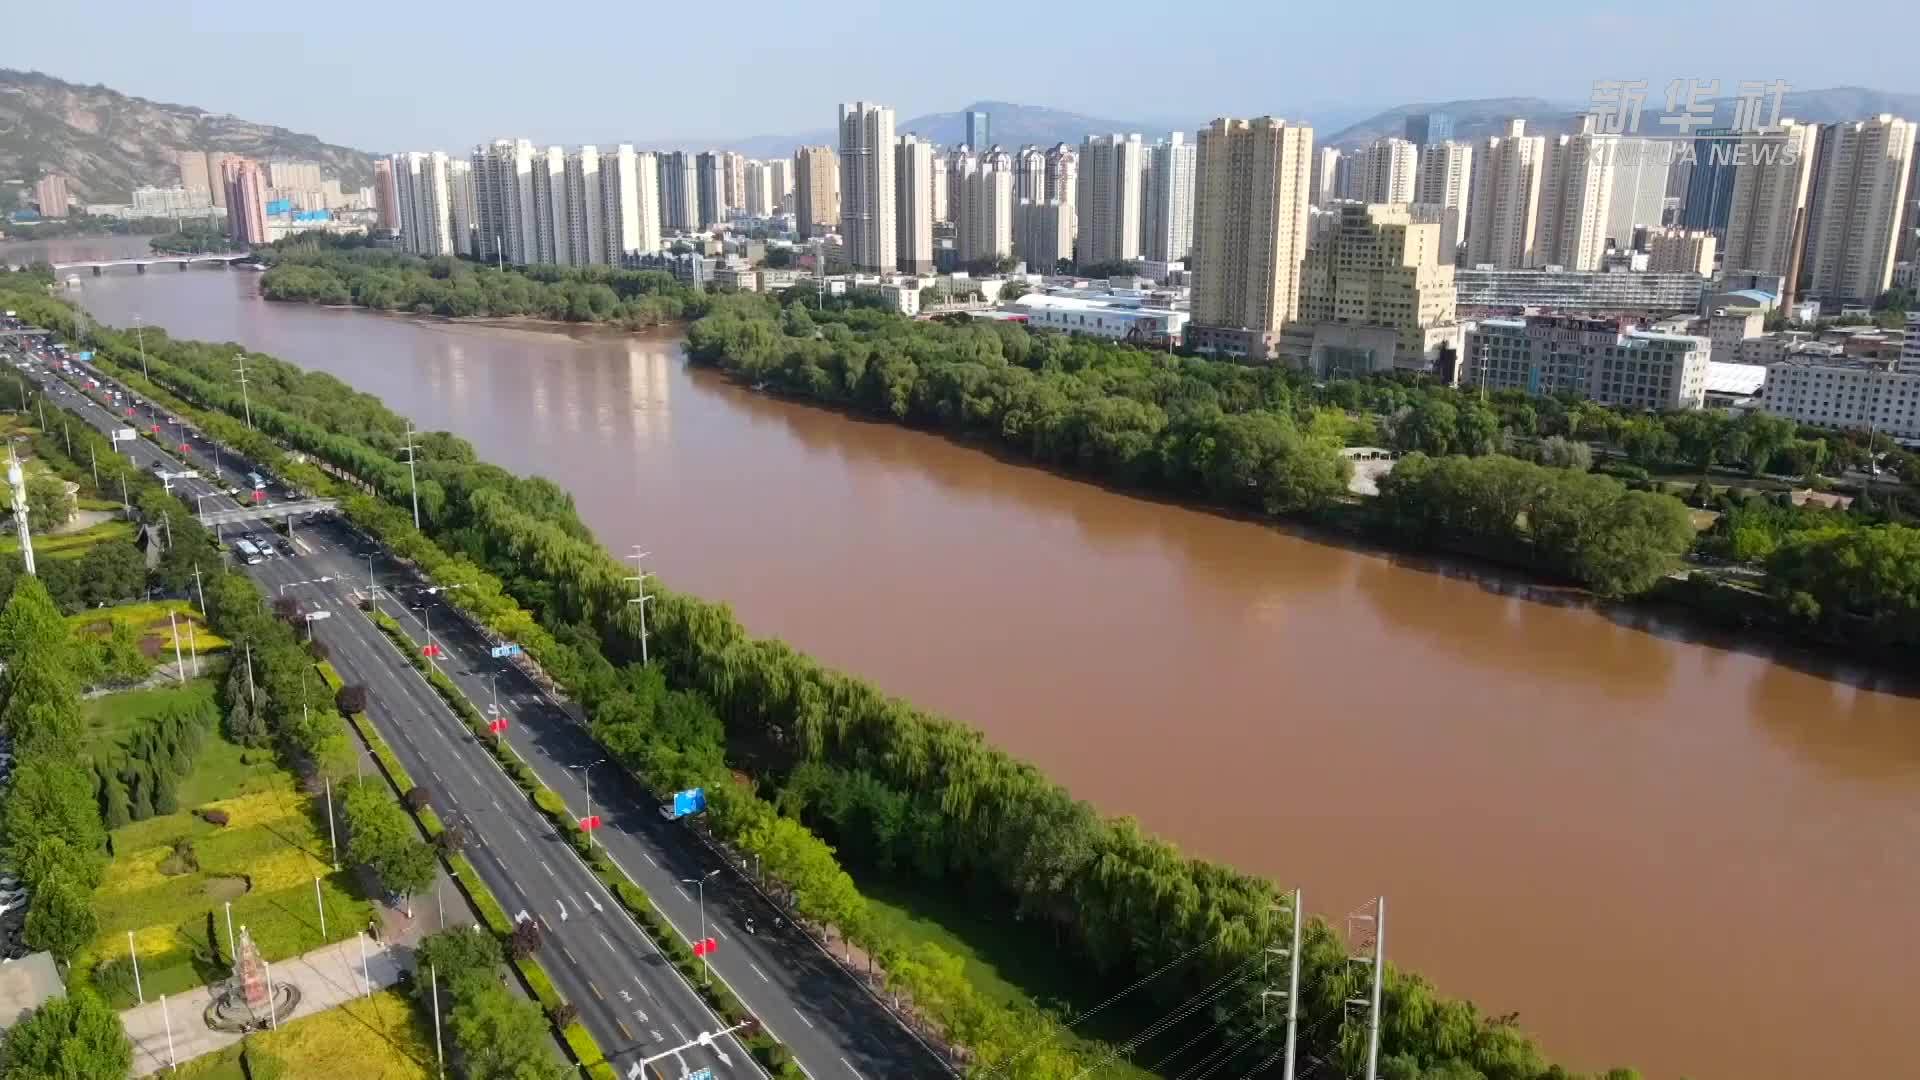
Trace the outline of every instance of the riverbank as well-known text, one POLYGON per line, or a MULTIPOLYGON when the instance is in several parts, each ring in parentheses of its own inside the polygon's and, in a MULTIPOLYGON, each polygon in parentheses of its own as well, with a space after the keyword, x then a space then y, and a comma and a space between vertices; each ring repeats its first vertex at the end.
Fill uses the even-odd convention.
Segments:
MULTIPOLYGON (((254 300, 252 276, 201 274, 92 279, 81 294, 101 324, 130 325, 138 312, 182 338, 243 342, 380 396, 424 430, 452 430, 503 467, 553 477, 596 533, 617 546, 643 542, 670 583, 731 602, 743 624, 971 725, 1111 814, 1131 814, 1190 853, 1307 887, 1308 908, 1332 918, 1383 891, 1395 908, 1390 956, 1498 1013, 1515 1010, 1558 1056, 1587 1064, 1627 1055, 1656 1076, 1767 1076, 1835 1068, 1791 1037, 1795 1001, 1825 1001, 1846 1070, 1899 1069, 1896 1038, 1871 1005, 1900 986, 1884 957, 1910 947, 1902 929, 1873 943, 1835 932, 1781 939, 1775 930, 1803 905, 1848 910, 1919 892, 1899 826, 1920 790, 1915 703, 1843 657, 1783 655, 1694 629, 1656 604, 1594 607, 1469 560, 1355 553, 1354 545, 1107 490, 1051 470, 1005 467, 974 444, 748 392, 707 368, 689 368, 672 338, 582 330, 570 335, 391 320, 254 300), (1696 1007, 1679 1017, 1636 991, 1653 968, 1696 1007), (1783 970, 1846 971, 1846 984, 1782 980, 1783 970)), ((328 395, 307 408, 342 432, 345 386, 303 375, 328 395)))

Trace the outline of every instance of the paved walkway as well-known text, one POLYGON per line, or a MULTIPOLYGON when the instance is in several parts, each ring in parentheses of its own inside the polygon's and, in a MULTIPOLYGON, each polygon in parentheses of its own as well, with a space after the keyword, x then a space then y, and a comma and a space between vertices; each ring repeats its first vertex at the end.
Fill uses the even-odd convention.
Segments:
MULTIPOLYGON (((144 1076, 166 1068, 169 1063, 168 1026, 170 1021, 173 1058, 181 1063, 241 1041, 242 1034, 208 1029, 203 1018, 216 988, 202 987, 163 1002, 154 1001, 123 1012, 120 1017, 134 1048, 134 1076, 144 1076)), ((291 981, 302 991, 298 1006, 282 1022, 322 1012, 365 992, 359 938, 327 946, 272 967, 273 982, 291 981)), ((403 968, 398 951, 370 941, 366 943, 366 969, 376 990, 396 983, 403 968)))

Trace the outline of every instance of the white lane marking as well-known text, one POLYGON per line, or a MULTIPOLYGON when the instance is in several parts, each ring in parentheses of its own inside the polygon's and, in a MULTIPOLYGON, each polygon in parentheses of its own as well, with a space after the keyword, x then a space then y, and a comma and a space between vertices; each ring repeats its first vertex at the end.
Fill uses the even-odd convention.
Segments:
POLYGON ((750 960, 749 967, 765 982, 770 982, 769 977, 750 960))
POLYGON ((551 879, 556 876, 551 867, 542 859, 541 864, 544 870, 551 879))
POLYGON ((725 931, 716 926, 712 928, 714 933, 722 940, 724 941, 729 939, 725 931))
POLYGON ((657 868, 658 864, 652 856, 643 851, 643 855, 649 863, 657 868))
MULTIPOLYGON (((596 931, 605 946, 610 952, 615 950, 615 945, 607 936, 604 932, 596 931)), ((623 996, 626 991, 622 991, 623 996)))
POLYGON ((807 1017, 796 1008, 795 1010, 796 1014, 809 1029, 813 1029, 815 1025, 807 1017))
POLYGON ((685 1037, 684 1033, 678 1025, 674 1023, 669 1023, 678 1038, 684 1039, 685 1037))
MULTIPOLYGON (((513 826, 513 830, 523 843, 528 843, 527 839, 517 826, 513 826)), ((551 874, 550 869, 548 874, 551 874)))
POLYGON ((692 902, 693 898, 682 885, 676 884, 675 887, 679 893, 687 902, 692 902))
POLYGON ((843 1057, 841 1061, 847 1068, 849 1073, 858 1080, 862 1080, 860 1073, 843 1057))

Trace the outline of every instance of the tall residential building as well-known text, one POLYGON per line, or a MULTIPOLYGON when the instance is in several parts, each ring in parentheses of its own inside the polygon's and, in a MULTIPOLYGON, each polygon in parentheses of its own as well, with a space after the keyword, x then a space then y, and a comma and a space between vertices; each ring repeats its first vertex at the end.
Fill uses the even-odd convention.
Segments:
POLYGON ((776 212, 792 212, 793 179, 793 161, 788 158, 777 158, 765 163, 770 175, 776 212))
POLYGON ((1085 137, 1079 157, 1078 196, 1075 201, 1078 220, 1075 261, 1083 265, 1140 259, 1142 252, 1140 231, 1143 170, 1145 166, 1146 149, 1139 134, 1116 134, 1085 137))
POLYGON ((1078 193, 1078 179, 1079 163, 1077 149, 1062 141, 1047 151, 1047 183, 1046 198, 1073 205, 1078 193))
POLYGON ((722 154, 709 151, 696 154, 697 228, 704 230, 726 222, 729 208, 727 201, 728 194, 722 154))
POLYGON ((659 166, 654 153, 636 153, 631 144, 620 144, 613 153, 602 157, 600 175, 601 216, 606 262, 618 266, 625 256, 653 253, 661 248, 661 208, 659 188, 659 166))
POLYGON ((212 189, 222 182, 218 176, 209 172, 207 153, 198 150, 176 151, 174 156, 178 172, 180 188, 205 193, 210 197, 212 189))
POLYGON ((476 223, 478 257, 485 261, 521 266, 536 262, 532 181, 534 150, 530 140, 499 140, 487 146, 476 146, 471 157, 477 218, 476 223))
POLYGON ((1561 135, 1547 141, 1547 155, 1541 178, 1533 265, 1555 265, 1574 270, 1599 270, 1606 250, 1606 230, 1613 189, 1613 154, 1617 136, 1580 133, 1561 135))
POLYGON ((934 209, 931 200, 933 193, 931 176, 936 170, 936 156, 932 144, 910 134, 899 138, 894 150, 895 211, 896 233, 895 247, 899 270, 915 274, 931 273, 934 268, 933 235, 934 209))
POLYGON ((1272 356, 1282 328, 1298 315, 1302 260, 1305 256, 1313 129, 1268 116, 1250 120, 1218 118, 1200 133, 1197 150, 1192 316, 1186 342, 1200 350, 1264 359, 1272 356))
POLYGON ((1705 277, 1713 274, 1718 241, 1711 232, 1704 230, 1689 230, 1677 228, 1655 228, 1647 231, 1648 273, 1692 273, 1705 277))
POLYGON ((235 242, 250 245, 266 244, 269 239, 266 211, 266 185, 263 171, 256 162, 246 158, 228 157, 222 163, 223 188, 228 220, 228 234, 235 242))
POLYGON ((474 172, 471 161, 453 159, 448 162, 448 195, 450 207, 450 224, 454 254, 476 257, 480 254, 477 229, 478 216, 474 172))
POLYGON ((1013 212, 1014 166, 1011 156, 1002 151, 985 155, 959 179, 962 196, 961 212, 956 224, 956 245, 958 258, 963 264, 985 259, 997 259, 1013 252, 1013 212))
POLYGON ((1662 225, 1672 163, 1679 144, 1663 139, 1619 138, 1610 150, 1613 172, 1612 190, 1605 227, 1605 236, 1613 241, 1615 247, 1623 250, 1630 247, 1636 227, 1658 228, 1662 225))
POLYGON ((533 223, 534 257, 536 262, 544 264, 571 265, 574 261, 567 222, 566 173, 566 153, 559 145, 534 154, 532 166, 533 223))
POLYGON ((964 118, 964 129, 965 143, 977 152, 983 154, 992 147, 990 114, 983 111, 968 111, 964 118))
POLYGON ((70 197, 65 177, 57 174, 48 174, 38 181, 35 187, 36 202, 42 218, 63 218, 67 216, 70 197))
POLYGON ((1871 302, 1890 286, 1915 147, 1915 124, 1883 113, 1869 120, 1832 125, 1826 134, 1833 147, 1822 163, 1827 172, 1820 178, 1814 248, 1808 255, 1812 269, 1809 296, 1827 303, 1871 302))
POLYGON ((1307 324, 1352 324, 1393 330, 1397 366, 1418 367, 1426 360, 1436 331, 1450 338, 1456 331, 1453 253, 1442 251, 1441 225, 1415 222, 1407 205, 1346 203, 1323 224, 1316 223, 1302 267, 1298 321, 1307 324))
POLYGON ((429 257, 454 254, 449 160, 445 152, 411 152, 393 155, 389 160, 397 197, 397 230, 402 247, 411 253, 429 257))
POLYGON ((314 190, 322 187, 324 180, 320 164, 312 162, 273 160, 267 166, 271 187, 286 190, 314 190))
POLYGON ((225 165, 234 155, 216 151, 206 151, 205 156, 207 174, 209 178, 210 195, 213 206, 224 208, 226 204, 225 165))
POLYGON ((832 147, 817 146, 802 146, 796 153, 794 161, 794 189, 797 226, 800 236, 809 238, 833 231, 839 227, 841 202, 838 158, 832 147))
POLYGON ((857 272, 891 271, 896 266, 894 115, 891 108, 860 101, 839 106, 840 167, 842 186, 840 219, 849 265, 857 272))
POLYGON ((1783 120, 1779 136, 1749 136, 1736 145, 1743 148, 1734 167, 1727 224, 1724 266, 1730 271, 1744 271, 1784 276, 1794 273, 1796 233, 1804 231, 1817 148, 1818 126, 1783 120))
POLYGON ((1410 114, 1405 118, 1405 139, 1419 147, 1452 140, 1454 136, 1454 120, 1450 114, 1442 112, 1410 114))
POLYGON ((1015 200, 1045 201, 1047 188, 1047 170, 1046 153, 1037 146, 1029 145, 1021 148, 1014 156, 1015 200))
POLYGON ((566 197, 566 219, 572 265, 604 265, 609 263, 603 204, 602 161, 596 146, 584 145, 565 159, 566 197))
POLYGON ((755 159, 746 161, 743 209, 749 216, 757 218, 770 217, 779 212, 779 202, 775 190, 774 178, 771 163, 755 159))
POLYGON ((1355 194, 1359 201, 1369 203, 1404 204, 1415 201, 1419 154, 1417 145, 1405 139, 1385 138, 1376 141, 1361 153, 1359 164, 1359 191, 1355 194))
POLYGON ((1310 202, 1314 207, 1327 208, 1345 196, 1339 182, 1344 175, 1342 150, 1332 147, 1321 147, 1316 151, 1310 183, 1311 188, 1310 202))
POLYGON ((1143 203, 1142 257, 1163 262, 1183 261, 1191 251, 1193 215, 1193 176, 1195 165, 1195 146, 1185 141, 1184 132, 1173 132, 1168 139, 1156 142, 1149 152, 1143 203))
POLYGON ((939 164, 940 170, 947 175, 946 192, 946 220, 957 223, 962 216, 964 197, 964 178, 978 166, 980 155, 972 148, 963 144, 949 150, 939 164))
MULTIPOLYGON (((376 225, 379 229, 391 231, 400 228, 399 196, 396 176, 391 159, 379 159, 374 162, 374 182, 376 225)), ((223 196, 217 205, 225 205, 223 196)), ((225 183, 223 175, 222 186, 224 190, 225 183)))
POLYGON ((950 193, 949 174, 945 156, 936 152, 934 162, 929 174, 929 200, 936 222, 952 222, 954 209, 950 193))
POLYGON ((1687 185, 1681 208, 1679 224, 1688 229, 1705 229, 1724 237, 1728 225, 1731 193, 1734 177, 1732 160, 1724 148, 1733 133, 1731 128, 1708 128, 1696 133, 1687 174, 1687 185))
POLYGON ((1469 194, 1471 190, 1473 155, 1471 143, 1449 139, 1426 144, 1421 148, 1419 169, 1413 202, 1429 207, 1440 225, 1440 260, 1451 265, 1466 240, 1469 194))
POLYGON ((663 231, 693 232, 701 227, 700 223, 698 171, 696 157, 683 151, 674 151, 658 155, 659 187, 661 199, 661 223, 663 231))
POLYGON ((1898 365, 1900 371, 1904 373, 1920 375, 1920 311, 1911 311, 1906 315, 1903 345, 1898 365))
POLYGON ((1072 259, 1073 223, 1074 211, 1072 205, 1058 200, 1035 202, 1021 200, 1014 207, 1014 254, 1026 263, 1029 272, 1053 273, 1060 261, 1072 259))
POLYGON ((747 160, 743 154, 736 152, 723 152, 719 155, 725 211, 722 220, 744 210, 747 204, 747 160))
POLYGON ((1498 269, 1524 268, 1533 264, 1541 198, 1542 171, 1546 154, 1545 138, 1525 135, 1524 120, 1511 120, 1506 135, 1490 137, 1476 157, 1468 221, 1466 266, 1490 265, 1498 269))

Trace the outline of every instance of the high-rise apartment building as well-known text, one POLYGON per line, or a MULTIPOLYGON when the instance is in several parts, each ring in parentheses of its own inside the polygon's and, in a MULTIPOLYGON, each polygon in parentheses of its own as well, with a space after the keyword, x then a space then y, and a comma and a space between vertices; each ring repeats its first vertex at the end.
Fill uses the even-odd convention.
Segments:
POLYGON ((1920 311, 1911 311, 1906 315, 1903 345, 1898 365, 1900 371, 1904 373, 1920 375, 1920 311))
POLYGON ((267 166, 271 187, 286 190, 314 190, 322 187, 324 180, 320 164, 312 162, 273 160, 267 166))
POLYGON ((949 172, 945 156, 936 152, 934 162, 929 174, 929 200, 936 222, 952 222, 954 209, 950 193, 949 172))
POLYGON ((839 227, 841 202, 838 156, 832 147, 817 146, 802 146, 796 153, 794 161, 794 189, 797 229, 802 237, 810 238, 833 231, 839 227))
POLYGON ((1029 273, 1053 273, 1062 260, 1072 260, 1074 210, 1072 205, 1058 200, 1049 200, 1044 202, 1018 201, 1014 207, 1014 254, 1026 263, 1029 273))
POLYGON ((472 162, 467 160, 450 159, 447 164, 448 191, 452 245, 455 254, 475 257, 479 256, 477 199, 472 162))
POLYGON ((595 145, 584 145, 565 158, 566 202, 566 220, 571 265, 605 265, 609 263, 604 220, 604 195, 601 174, 602 159, 595 145))
POLYGON ((1415 200, 1419 158, 1419 148, 1407 139, 1385 138, 1376 141, 1362 152, 1357 167, 1359 171, 1359 189, 1355 196, 1359 201, 1368 203, 1407 204, 1415 200))
POLYGON ((992 148, 990 114, 983 111, 970 111, 965 114, 964 123, 965 143, 979 154, 983 154, 992 148))
POLYGON ((1196 210, 1192 259, 1193 275, 1192 321, 1187 328, 1187 343, 1200 350, 1260 359, 1272 356, 1282 328, 1295 319, 1299 311, 1301 264, 1305 256, 1313 129, 1269 116, 1250 120, 1219 118, 1200 133, 1196 158, 1196 210))
POLYGON ((260 245, 269 242, 266 209, 266 185, 263 171, 256 162, 246 158, 228 157, 222 163, 224 198, 228 219, 228 234, 235 242, 248 245, 260 245))
POLYGON ((620 144, 613 153, 602 157, 600 184, 602 229, 606 262, 618 266, 624 257, 655 252, 661 248, 661 207, 659 189, 659 165, 653 153, 636 153, 631 144, 620 144))
POLYGON ((1011 255, 1013 248, 1014 164, 1010 155, 1000 151, 983 155, 958 179, 962 196, 960 215, 956 222, 956 245, 958 257, 963 264, 1011 255))
POLYGON ((1813 250, 1808 253, 1811 268, 1809 297, 1831 304, 1871 302, 1890 286, 1915 147, 1915 123, 1883 113, 1869 120, 1831 125, 1825 134, 1832 151, 1822 154, 1823 175, 1819 177, 1813 250))
POLYGON ((207 193, 210 199, 212 189, 223 183, 222 179, 209 171, 207 153, 198 150, 176 151, 174 156, 178 173, 180 187, 186 190, 207 193))
POLYGON ((704 230, 725 222, 729 211, 727 183, 725 172, 724 155, 709 151, 696 154, 697 228, 704 230))
POLYGON ((1184 132, 1173 132, 1168 139, 1157 141, 1148 153, 1143 196, 1142 257, 1161 262, 1183 261, 1191 251, 1193 212, 1193 177, 1195 166, 1195 146, 1185 140, 1184 132))
POLYGON ((539 262, 560 265, 576 264, 572 247, 572 234, 569 228, 566 168, 567 156, 563 147, 555 145, 535 154, 533 164, 534 231, 536 257, 539 262))
POLYGON ((1687 182, 1681 208, 1679 224, 1687 229, 1712 231, 1718 236, 1724 236, 1728 225, 1731 193, 1734 179, 1733 163, 1725 148, 1733 133, 1731 128, 1708 128, 1696 133, 1686 172, 1687 182))
POLYGON ((1523 268, 1533 264, 1541 198, 1541 183, 1546 151, 1545 138, 1525 135, 1524 120, 1511 120, 1506 135, 1490 137, 1475 156, 1467 229, 1467 254, 1464 262, 1469 266, 1489 265, 1497 269, 1523 268))
POLYGON ((1345 175, 1343 152, 1335 147, 1322 147, 1316 150, 1310 183, 1311 187, 1310 202, 1313 207, 1327 208, 1345 196, 1340 182, 1345 175))
POLYGON ((840 168, 842 187, 840 219, 849 265, 857 272, 893 271, 896 264, 894 114, 891 108, 862 101, 842 104, 839 111, 840 168))
POLYGON ((746 162, 745 171, 745 194, 743 208, 750 217, 763 218, 779 213, 778 197, 775 192, 774 175, 769 162, 753 159, 746 162))
POLYGON ((910 134, 899 138, 894 148, 895 220, 897 233, 895 247, 899 270, 915 274, 930 273, 934 268, 933 243, 934 208, 931 202, 933 191, 931 176, 936 170, 936 155, 932 144, 910 134))
MULTIPOLYGON (((377 228, 388 231, 397 230, 400 226, 399 196, 397 188, 397 178, 390 157, 374 161, 374 186, 376 221, 377 228)), ((223 196, 218 205, 225 205, 223 196)), ((225 183, 223 175, 222 186, 224 190, 225 183)))
POLYGON ((41 218, 63 218, 67 216, 70 195, 65 177, 58 174, 48 174, 40 179, 35 186, 35 195, 41 218))
POLYGON ((1020 149, 1014 156, 1015 200, 1045 201, 1047 188, 1047 172, 1046 153, 1037 146, 1029 145, 1020 149))
POLYGON ((449 159, 444 152, 397 153, 388 159, 396 192, 397 234, 403 248, 411 253, 429 257, 454 254, 449 159))
POLYGON ((949 150, 940 163, 941 171, 946 174, 947 220, 958 224, 962 215, 965 196, 964 180, 978 165, 981 154, 964 144, 949 150))
POLYGON ((661 222, 663 231, 693 232, 701 228, 700 221, 698 172, 696 156, 682 151, 674 151, 658 155, 659 187, 661 199, 661 222))
POLYGON ((1142 251, 1140 231, 1146 149, 1139 134, 1086 136, 1079 155, 1078 196, 1075 201, 1078 224, 1075 260, 1083 265, 1140 259, 1142 251))
POLYGON ((747 160, 743 154, 736 152, 721 152, 719 156, 726 217, 745 210, 747 203, 747 160))
POLYGON ((1711 232, 1704 230, 1690 230, 1678 228, 1655 228, 1646 231, 1647 273, 1691 273, 1705 277, 1713 274, 1718 241, 1711 232))
POLYGON ((1471 143, 1448 139, 1422 145, 1414 202, 1429 208, 1428 212, 1440 225, 1440 260, 1451 265, 1466 240, 1469 195, 1472 181, 1473 151, 1471 143))
POLYGON ((1736 146, 1741 149, 1732 170, 1724 264, 1727 270, 1786 276, 1794 273, 1796 234, 1804 234, 1811 184, 1817 152, 1818 126, 1784 120, 1777 135, 1744 137, 1736 146))
POLYGON ((1442 112, 1429 112, 1409 115, 1405 118, 1405 139, 1419 147, 1423 147, 1454 139, 1454 120, 1450 114, 1442 112))
POLYGON ((773 213, 784 213, 792 211, 793 178, 793 164, 790 158, 776 158, 762 164, 767 169, 772 190, 773 213))
POLYGON ((1658 228, 1662 225, 1672 163, 1680 145, 1670 140, 1623 137, 1616 140, 1609 151, 1613 171, 1612 188, 1604 232, 1618 250, 1629 248, 1636 227, 1658 228))
POLYGON ((476 146, 471 156, 475 201, 478 257, 486 261, 521 266, 537 262, 534 234, 533 171, 534 148, 529 140, 499 140, 487 146, 476 146))
POLYGON ((1391 329, 1395 339, 1395 366, 1422 367, 1435 331, 1451 334, 1455 325, 1454 269, 1451 252, 1442 253, 1441 225, 1415 222, 1407 205, 1348 203, 1314 226, 1301 271, 1299 322, 1305 324, 1344 324, 1391 329))
POLYGON ((1618 137, 1583 133, 1561 135, 1547 141, 1547 152, 1541 179, 1533 265, 1555 265, 1574 270, 1599 270, 1606 248, 1606 230, 1613 189, 1613 153, 1618 137))
POLYGON ((1047 151, 1047 199, 1061 201, 1073 206, 1077 197, 1079 163, 1077 150, 1065 142, 1057 144, 1047 151))

